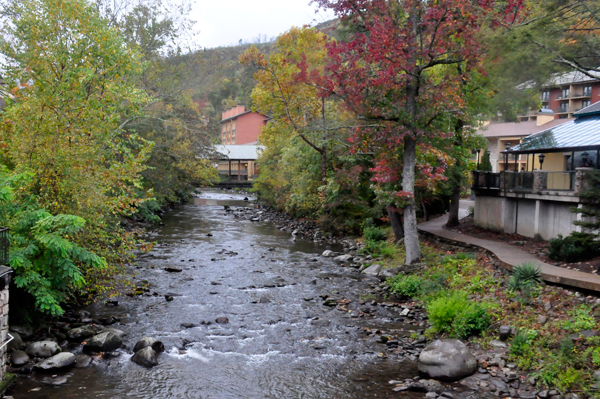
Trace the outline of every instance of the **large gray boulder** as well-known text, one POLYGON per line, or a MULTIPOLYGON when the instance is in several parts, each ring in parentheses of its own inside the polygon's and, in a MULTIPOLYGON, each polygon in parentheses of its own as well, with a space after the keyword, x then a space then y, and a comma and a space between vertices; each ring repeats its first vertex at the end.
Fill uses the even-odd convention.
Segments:
POLYGON ((32 329, 28 327, 16 325, 11 325, 8 331, 12 333, 13 331, 18 333, 23 340, 28 340, 32 338, 34 333, 32 329))
POLYGON ((76 358, 74 354, 67 352, 62 352, 47 359, 35 365, 35 369, 46 370, 52 370, 59 369, 71 366, 75 362, 76 358))
POLYGON ((50 357, 60 352, 61 350, 59 346, 56 342, 52 341, 39 341, 37 342, 30 343, 27 347, 25 352, 31 357, 35 357, 46 358, 50 357))
POLYGON ((336 261, 344 263, 346 262, 350 262, 353 260, 353 256, 349 254, 345 254, 335 257, 334 260, 336 261))
POLYGON ((363 274, 374 276, 378 276, 382 269, 382 265, 378 264, 373 264, 375 265, 372 265, 362 271, 363 274))
POLYGON ((458 340, 454 339, 443 339, 441 340, 436 340, 423 349, 418 360, 418 369, 421 374, 427 377, 434 379, 448 381, 455 381, 469 376, 475 373, 477 369, 477 361, 465 344, 458 340))
POLYGON ((333 251, 329 250, 325 250, 322 254, 323 257, 334 257, 335 255, 335 253, 333 251))
POLYGON ((82 340, 93 336, 97 333, 96 332, 90 325, 85 325, 87 326, 84 326, 72 329, 67 332, 66 335, 69 340, 82 340))
POLYGON ((15 367, 20 367, 28 363, 30 359, 28 355, 23 351, 19 350, 16 350, 11 353, 10 360, 11 364, 15 367))
POLYGON ((396 266, 398 267, 394 267, 386 269, 380 272, 379 277, 383 279, 395 277, 397 275, 403 270, 402 266, 396 266))
POLYGON ((9 333, 13 338, 8 344, 7 346, 9 351, 19 350, 24 347, 23 346, 23 341, 19 333, 14 331, 10 331, 9 333))
POLYGON ((84 346, 85 350, 93 352, 108 352, 113 351, 121 347, 123 343, 121 338, 115 334, 109 331, 105 331, 90 338, 84 346))
POLYGON ((158 353, 150 346, 146 346, 139 350, 132 356, 131 360, 137 364, 149 368, 158 365, 158 353))
POLYGON ((164 345, 162 342, 150 337, 143 337, 138 341, 134 347, 133 351, 136 353, 142 349, 147 347, 151 347, 152 349, 158 353, 163 352, 164 352, 164 345))
POLYGON ((103 330, 103 332, 107 332, 108 331, 113 333, 121 338, 125 337, 127 334, 127 333, 121 330, 114 328, 107 328, 103 330))

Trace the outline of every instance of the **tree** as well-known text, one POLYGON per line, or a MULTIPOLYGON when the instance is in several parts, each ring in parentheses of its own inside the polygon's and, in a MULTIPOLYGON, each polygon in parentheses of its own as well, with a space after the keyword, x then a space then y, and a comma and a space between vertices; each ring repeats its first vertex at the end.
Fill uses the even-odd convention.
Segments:
POLYGON ((3 113, 2 137, 4 148, 4 161, 18 173, 29 173, 33 176, 27 189, 38 198, 39 204, 53 214, 72 213, 93 221, 105 221, 107 216, 133 212, 138 201, 135 193, 144 162, 153 145, 132 134, 123 135, 120 116, 135 117, 147 102, 147 96, 135 86, 143 67, 139 54, 125 46, 118 32, 111 28, 85 0, 29 0, 15 5, 15 16, 0 45, 7 60, 2 67, 14 99, 3 113))
POLYGON ((292 28, 277 39, 277 52, 270 55, 268 59, 254 47, 246 51, 240 58, 240 62, 258 68, 255 77, 258 83, 252 94, 255 109, 270 116, 275 124, 281 125, 281 131, 290 131, 321 155, 321 179, 324 186, 327 173, 327 156, 326 101, 322 91, 310 82, 319 80, 324 68, 327 54, 325 46, 328 40, 326 35, 312 28, 292 28), (320 138, 311 137, 317 130, 321 131, 320 138), (314 127, 317 122, 321 124, 320 129, 314 127))
POLYGON ((27 0, 14 4, 10 22, 0 42, 0 46, 5 57, 2 68, 12 95, 1 116, 0 144, 2 169, 1 178, 3 188, 7 190, 0 204, 0 216, 11 229, 10 265, 15 269, 15 284, 34 297, 39 310, 55 315, 62 313, 60 305, 106 268, 107 261, 118 262, 125 258, 133 242, 131 235, 120 228, 120 217, 132 214, 143 200, 139 195, 141 188, 140 176, 152 144, 120 129, 123 119, 137 117, 148 100, 144 92, 136 87, 144 65, 139 54, 124 43, 118 31, 110 27, 91 5, 83 0, 27 0))
POLYGON ((362 130, 363 140, 378 149, 379 163, 395 166, 386 160, 398 157, 401 148, 402 188, 394 193, 404 211, 404 227, 407 264, 419 262, 421 257, 417 228, 415 188, 417 145, 429 137, 452 132, 437 123, 440 118, 450 113, 459 115, 464 111, 465 103, 460 95, 461 77, 444 67, 450 65, 469 65, 473 70, 480 66, 481 48, 477 37, 490 6, 489 2, 456 0, 447 1, 317 0, 321 6, 334 10, 344 23, 353 26, 355 33, 348 42, 332 42, 329 47, 329 89, 343 98, 351 109, 364 120, 378 122, 381 128, 362 130))

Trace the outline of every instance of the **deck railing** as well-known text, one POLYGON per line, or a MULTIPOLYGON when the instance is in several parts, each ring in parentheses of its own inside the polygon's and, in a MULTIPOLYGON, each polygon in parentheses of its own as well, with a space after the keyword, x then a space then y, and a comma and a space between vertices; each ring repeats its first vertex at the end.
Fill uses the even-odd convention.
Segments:
POLYGON ((547 190, 562 191, 574 191, 574 187, 576 171, 565 171, 563 172, 547 172, 547 181, 545 189, 547 190))
POLYGON ((500 189, 500 173, 496 173, 483 171, 473 171, 473 189, 481 189, 479 190, 486 189, 488 190, 493 189, 500 189))
POLYGON ((534 176, 533 172, 507 172, 505 175, 505 181, 506 189, 508 190, 529 191, 533 191, 534 183, 534 176))

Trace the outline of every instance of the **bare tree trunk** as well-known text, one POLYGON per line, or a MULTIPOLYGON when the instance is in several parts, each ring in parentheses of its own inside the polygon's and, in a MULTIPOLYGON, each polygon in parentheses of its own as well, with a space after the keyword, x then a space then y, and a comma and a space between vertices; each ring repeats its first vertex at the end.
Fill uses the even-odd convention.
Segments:
POLYGON ((322 136, 321 159, 321 171, 322 185, 326 185, 327 167, 327 159, 326 136, 326 130, 325 107, 325 99, 326 98, 322 97, 322 136))
POLYGON ((394 233, 395 241, 397 242, 404 238, 404 231, 402 223, 402 218, 399 212, 398 212, 391 206, 387 208, 388 217, 394 233))
POLYGON ((415 176, 416 154, 416 141, 411 135, 406 135, 404 142, 403 172, 402 183, 402 187, 403 191, 412 195, 407 206, 404 209, 404 227, 405 237, 406 259, 405 263, 409 265, 420 262, 421 256, 417 226, 417 222, 415 200, 415 176))

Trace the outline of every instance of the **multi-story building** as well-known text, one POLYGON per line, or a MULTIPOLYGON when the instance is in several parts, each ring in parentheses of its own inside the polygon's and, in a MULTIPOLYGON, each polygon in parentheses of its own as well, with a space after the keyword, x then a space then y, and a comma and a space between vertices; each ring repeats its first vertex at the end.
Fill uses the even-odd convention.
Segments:
MULTIPOLYGON (((598 75, 598 78, 593 78, 577 71, 556 75, 543 87, 540 94, 543 110, 552 110, 556 119, 563 119, 572 118, 574 113, 596 102, 600 101, 600 74, 592 71, 589 73, 593 75, 598 75)), ((518 116, 520 121, 530 121, 537 120, 538 110, 533 110, 518 116)))
POLYGON ((251 111, 246 111, 244 105, 239 105, 227 110, 222 113, 221 130, 221 144, 228 145, 257 144, 261 126, 265 125, 268 117, 259 113, 251 111))

